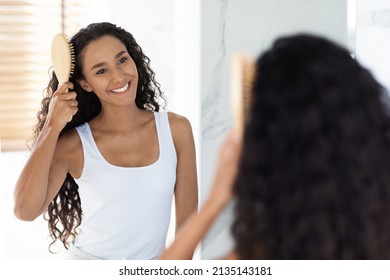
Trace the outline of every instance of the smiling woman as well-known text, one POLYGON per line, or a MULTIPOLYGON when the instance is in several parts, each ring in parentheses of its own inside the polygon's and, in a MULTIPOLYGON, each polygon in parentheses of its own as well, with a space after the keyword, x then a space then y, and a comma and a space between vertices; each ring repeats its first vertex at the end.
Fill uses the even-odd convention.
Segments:
MULTIPOLYGON (((90 92, 95 92, 101 103, 113 103, 122 106, 128 104, 133 103, 136 95, 138 80, 138 74, 136 64, 127 51, 125 45, 115 37, 111 36, 102 36, 100 39, 90 43, 82 53, 84 64, 83 76, 86 78, 80 80, 80 84, 85 91, 90 92), (123 96, 123 99, 118 99, 117 96, 123 96)), ((103 109, 107 108, 107 106, 103 106, 103 109)))
POLYGON ((163 96, 147 57, 130 33, 110 23, 91 24, 74 35, 71 40, 74 47, 75 59, 74 74, 69 81, 59 85, 54 73, 47 89, 47 95, 43 100, 35 135, 35 146, 20 175, 15 188, 15 215, 22 220, 33 220, 46 211, 53 243, 59 239, 69 251, 71 258, 86 259, 155 259, 165 246, 170 217, 172 200, 175 196, 176 224, 178 228, 197 207, 197 183, 194 142, 190 123, 186 118, 173 113, 161 112, 163 96))

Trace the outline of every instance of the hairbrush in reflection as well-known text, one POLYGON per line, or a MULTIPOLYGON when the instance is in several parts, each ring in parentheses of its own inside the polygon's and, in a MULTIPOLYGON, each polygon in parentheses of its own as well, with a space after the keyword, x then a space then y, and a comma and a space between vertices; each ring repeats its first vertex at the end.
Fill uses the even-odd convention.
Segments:
POLYGON ((235 53, 232 58, 231 71, 231 102, 233 111, 234 123, 234 128, 242 135, 245 125, 245 124, 249 117, 250 109, 252 98, 253 82, 255 71, 255 63, 253 59, 248 56, 239 53, 235 53))

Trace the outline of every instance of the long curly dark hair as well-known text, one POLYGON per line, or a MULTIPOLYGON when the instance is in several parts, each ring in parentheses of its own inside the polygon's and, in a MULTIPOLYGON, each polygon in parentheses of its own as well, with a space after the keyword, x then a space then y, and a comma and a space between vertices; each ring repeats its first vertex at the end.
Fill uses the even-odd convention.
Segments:
POLYGON ((374 78, 370 72, 353 59, 346 49, 327 39, 307 34, 298 34, 277 39, 269 50, 259 57, 256 63, 256 73, 253 88, 253 102, 250 117, 245 127, 242 156, 234 189, 237 198, 236 215, 232 230, 238 255, 242 259, 390 259, 390 123, 387 92, 374 78))
MULTIPOLYGON (((97 115, 101 109, 101 104, 98 98, 95 94, 84 91, 77 81, 83 78, 82 69, 82 52, 89 43, 96 40, 105 35, 110 35, 116 37, 125 45, 128 52, 136 64, 139 78, 135 102, 138 108, 150 111, 159 111, 161 106, 164 107, 165 103, 165 98, 160 89, 160 85, 155 81, 155 74, 149 66, 150 60, 144 53, 131 34, 125 30, 113 24, 106 22, 100 23, 93 23, 82 29, 76 34, 70 40, 74 47, 75 61, 74 73, 69 80, 74 84, 74 90, 77 94, 78 107, 78 111, 71 121, 64 128, 61 132, 60 137, 67 131, 89 121, 97 115)), ((59 192, 50 203, 44 217, 48 222, 49 232, 53 240, 48 249, 58 240, 62 242, 66 249, 68 244, 77 234, 77 229, 81 222, 82 214, 81 203, 78 190, 78 186, 70 174, 68 173, 64 182, 59 192)), ((41 109, 38 114, 38 122, 34 130, 32 141, 34 144, 47 118, 49 104, 53 93, 58 89, 58 81, 53 71, 52 76, 45 91, 45 96, 41 104, 41 109)))

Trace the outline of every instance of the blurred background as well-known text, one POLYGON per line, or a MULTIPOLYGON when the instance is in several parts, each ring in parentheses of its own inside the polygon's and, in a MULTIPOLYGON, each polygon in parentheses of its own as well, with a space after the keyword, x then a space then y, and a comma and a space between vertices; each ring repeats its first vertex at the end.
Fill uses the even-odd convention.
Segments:
MULTIPOLYGON (((230 96, 230 58, 233 53, 240 52, 256 57, 279 36, 300 32, 309 32, 327 37, 348 48, 353 56, 369 68, 381 83, 390 88, 390 0, 176 0, 96 0, 16 0, 12 1, 0 0, 0 139, 1 143, 0 164, 0 238, 0 258, 11 259, 50 259, 59 257, 49 253, 47 248, 49 244, 47 224, 42 217, 33 222, 20 222, 13 215, 13 203, 12 194, 15 181, 29 153, 26 143, 30 138, 42 97, 48 82, 51 69, 50 53, 51 41, 56 33, 65 33, 70 37, 82 27, 92 22, 109 21, 122 27, 132 33, 144 52, 151 60, 151 65, 168 101, 166 109, 185 116, 190 120, 195 136, 201 205, 207 196, 214 171, 218 149, 232 123, 230 96)), ((229 206, 215 224, 199 248, 196 258, 210 259, 219 257, 233 247, 229 226, 233 217, 229 206)), ((167 244, 171 241, 174 235, 171 227, 167 244)))

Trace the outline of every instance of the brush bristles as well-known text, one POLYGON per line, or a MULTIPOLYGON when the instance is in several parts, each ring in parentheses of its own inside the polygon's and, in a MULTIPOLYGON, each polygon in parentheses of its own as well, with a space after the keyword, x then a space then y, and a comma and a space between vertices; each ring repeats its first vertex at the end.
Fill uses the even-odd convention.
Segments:
POLYGON ((70 77, 74 74, 75 62, 74 47, 73 45, 68 38, 69 37, 66 37, 69 45, 71 56, 71 62, 70 77))
POLYGON ((71 43, 69 38, 68 36, 63 34, 64 37, 68 43, 70 52, 71 61, 70 78, 74 73, 75 62, 74 47, 72 43, 71 43))
POLYGON ((243 112, 244 122, 247 122, 250 116, 250 112, 252 100, 253 84, 255 69, 253 62, 251 59, 247 58, 244 62, 243 65, 243 94, 242 98, 243 102, 243 109, 242 107, 243 112))
POLYGON ((243 132, 245 125, 250 116, 250 112, 252 97, 252 85, 255 71, 254 62, 250 57, 240 54, 235 54, 232 61, 231 78, 232 83, 231 86, 231 100, 233 109, 234 117, 234 127, 239 133, 243 132))

